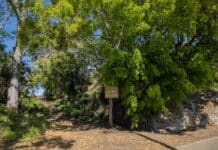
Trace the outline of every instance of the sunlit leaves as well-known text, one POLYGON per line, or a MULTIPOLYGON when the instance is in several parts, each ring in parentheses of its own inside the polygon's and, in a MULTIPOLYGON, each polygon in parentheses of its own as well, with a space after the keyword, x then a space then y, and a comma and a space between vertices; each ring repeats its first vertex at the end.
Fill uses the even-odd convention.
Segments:
POLYGON ((44 45, 50 45, 54 47, 55 49, 60 50, 65 50, 73 46, 72 38, 74 38, 83 24, 83 18, 80 17, 76 11, 76 9, 74 5, 75 4, 68 0, 60 0, 60 1, 44 6, 43 1, 39 2, 36 2, 34 7, 33 8, 34 15, 36 16, 36 27, 41 30, 41 35, 38 35, 43 38, 44 45))
POLYGON ((101 39, 106 44, 99 49, 105 62, 101 71, 101 77, 104 84, 112 84, 119 85, 121 90, 122 96, 124 103, 127 107, 127 115, 131 117, 133 127, 137 126, 137 124, 143 117, 152 115, 160 111, 167 112, 167 106, 172 103, 181 104, 186 99, 187 95, 199 89, 205 88, 209 86, 213 83, 214 69, 212 69, 213 63, 212 63, 214 52, 216 53, 217 19, 214 15, 217 14, 217 4, 211 1, 189 0, 179 1, 181 0, 161 0, 137 2, 138 1, 126 1, 119 0, 115 1, 96 1, 98 6, 95 10, 98 12, 95 17, 97 25, 95 25, 103 31, 101 39))
MULTIPOLYGON (((116 85, 120 87, 121 91, 121 98, 126 109, 127 115, 131 117, 133 127, 136 127, 138 123, 144 118, 158 113, 167 111, 168 104, 179 104, 183 103, 187 96, 196 90, 206 88, 212 84, 214 75, 214 55, 217 51, 218 24, 217 23, 217 2, 206 0, 144 0, 140 1, 134 0, 95 0, 91 1, 85 0, 78 1, 74 0, 54 0, 50 5, 44 5, 42 1, 36 2, 32 10, 35 16, 36 23, 34 25, 39 33, 33 41, 33 45, 46 45, 51 47, 56 50, 75 50, 76 44, 80 46, 79 50, 81 54, 88 59, 92 59, 92 62, 86 66, 96 69, 97 74, 99 73, 102 85, 116 85), (85 49, 90 51, 88 56, 85 49), (98 31, 98 35, 94 35, 98 31)), ((43 74, 53 80, 56 76, 52 74, 62 76, 56 80, 62 82, 62 79, 71 79, 63 77, 69 74, 69 68, 73 68, 72 64, 76 62, 70 61, 68 57, 64 55, 60 57, 53 57, 46 65, 51 67, 43 74), (56 71, 57 67, 62 71, 56 71), (64 62, 60 58, 68 61, 64 62)), ((51 84, 51 89, 55 87, 51 84)), ((73 61, 75 57, 71 57, 73 61)), ((78 75, 72 74, 76 77, 78 75)))

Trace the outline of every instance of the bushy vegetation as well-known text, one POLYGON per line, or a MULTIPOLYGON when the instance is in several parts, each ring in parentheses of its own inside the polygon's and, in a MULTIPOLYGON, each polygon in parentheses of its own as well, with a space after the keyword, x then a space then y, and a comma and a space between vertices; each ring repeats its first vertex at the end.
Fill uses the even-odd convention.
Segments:
MULTIPOLYGON (((74 65, 78 64, 78 70, 75 74, 68 74, 62 69, 61 74, 52 72, 53 67, 58 70, 65 68, 72 70, 77 67, 71 65, 71 61, 65 58, 66 62, 56 61, 52 58, 53 62, 49 60, 51 68, 46 71, 52 73, 44 75, 47 77, 55 76, 55 79, 49 80, 49 84, 53 85, 57 88, 53 93, 58 93, 57 89, 62 86, 61 84, 66 82, 65 78, 72 83, 78 83, 79 79, 71 80, 77 77, 84 77, 80 74, 82 68, 93 68, 98 72, 94 78, 100 79, 100 84, 105 85, 114 85, 119 86, 121 93, 121 100, 126 109, 126 114, 132 118, 132 127, 137 127, 137 124, 144 118, 148 118, 160 112, 167 112, 169 104, 180 105, 183 103, 187 96, 197 90, 201 90, 210 86, 214 83, 214 71, 213 67, 214 63, 214 53, 217 53, 217 16, 215 15, 217 10, 217 4, 213 1, 188 0, 182 1, 135 1, 131 0, 107 1, 82 1, 76 4, 72 1, 65 0, 61 1, 56 1, 48 6, 44 6, 41 2, 33 6, 37 17, 36 25, 44 34, 42 41, 44 46, 50 45, 54 49, 58 51, 62 50, 66 53, 68 58, 68 52, 72 50, 70 60, 74 60, 74 65), (79 53, 86 57, 75 60, 79 53), (55 84, 58 78, 64 79, 61 83, 55 84), (58 20, 55 24, 50 23, 54 17, 58 20), (85 65, 77 62, 87 62, 85 65), (74 23, 69 26, 70 20, 74 23), (78 8, 83 8, 83 12, 78 8), (56 64, 61 64, 60 68, 56 64), (75 41, 80 41, 76 44, 75 45, 75 41), (51 39, 51 35, 55 37, 51 39)), ((75 85, 68 84, 63 87, 75 87, 75 85)), ((69 92, 64 94, 69 97, 69 92)), ((91 72, 86 75, 90 76, 91 72)))
MULTIPOLYGON (((13 2, 9 3, 18 21, 17 41, 15 49, 12 53, 13 57, 13 68, 9 71, 14 74, 12 77, 15 84, 10 84, 11 90, 9 91, 10 107, 16 108, 18 103, 17 98, 23 87, 27 92, 32 88, 39 86, 45 89, 45 95, 48 100, 54 100, 59 99, 58 107, 69 115, 77 117, 84 120, 95 120, 95 118, 104 118, 104 115, 96 114, 97 108, 88 106, 97 99, 92 97, 89 87, 93 86, 92 80, 98 82, 93 85, 101 87, 109 85, 117 85, 120 89, 120 100, 126 111, 126 116, 130 117, 132 122, 132 127, 136 127, 144 118, 148 119, 160 112, 167 112, 170 105, 176 106, 181 105, 185 101, 187 96, 195 91, 204 89, 216 85, 218 78, 217 79, 218 26, 217 19, 218 5, 216 1, 212 0, 91 0, 82 0, 78 1, 74 0, 53 0, 46 3, 42 0, 38 1, 24 1, 13 4, 13 2), (26 52, 34 64, 30 65, 29 71, 22 70, 22 58, 26 52), (20 83, 26 82, 19 87, 18 79, 20 83), (16 6, 20 6, 18 11, 16 6)), ((12 113, 17 117, 1 115, 6 117, 6 123, 8 128, 15 122, 14 118, 23 118, 25 124, 31 127, 30 122, 35 123, 34 119, 44 119, 39 117, 45 113, 39 102, 34 99, 21 98, 20 108, 16 111, 23 113, 12 113)), ((2 65, 6 60, 0 56, 0 71, 7 72, 7 70, 2 70, 2 65)), ((97 95, 101 95, 102 90, 96 90, 97 95)), ((4 96, 6 90, 1 88, 4 96)), ((24 124, 20 122, 21 129, 24 124)), ((103 97, 98 96, 98 101, 103 97)))
POLYGON ((105 63, 100 70, 102 83, 105 85, 115 85, 120 86, 123 103, 127 108, 127 115, 132 117, 132 127, 136 127, 139 121, 152 116, 160 112, 166 112, 169 104, 181 105, 186 99, 186 96, 197 90, 201 90, 210 86, 214 83, 214 73, 218 70, 213 70, 214 54, 217 54, 217 24, 211 14, 217 10, 217 4, 211 1, 200 1, 196 0, 188 1, 150 1, 149 3, 132 1, 124 1, 103 1, 97 10, 96 18, 99 20, 102 31, 102 39, 100 39, 100 44, 99 51, 105 63), (104 36, 109 36, 109 39, 104 38, 104 36))
POLYGON ((91 98, 87 96, 89 95, 80 94, 67 100, 56 100, 56 104, 57 108, 65 112, 68 117, 70 118, 72 117, 85 122, 88 123, 101 123, 105 122, 107 114, 106 113, 104 110, 102 110, 98 112, 97 109, 99 106, 98 104, 98 107, 94 107, 92 106, 93 102, 93 99, 89 99, 91 98))
POLYGON ((0 138, 3 143, 1 144, 7 144, 7 142, 14 141, 14 140, 22 138, 29 139, 33 138, 37 136, 48 128, 50 123, 46 120, 50 112, 49 111, 47 107, 39 100, 35 98, 23 98, 25 99, 21 99, 20 105, 20 109, 18 111, 14 110, 9 112, 5 106, 6 105, 0 104, 0 133, 0 138))
POLYGON ((34 87, 37 83, 38 84, 44 87, 46 90, 45 96, 50 100, 55 99, 69 97, 75 96, 85 90, 85 89, 89 83, 89 73, 86 66, 86 62, 83 62, 83 60, 79 55, 75 55, 70 53, 58 53, 53 55, 51 58, 39 58, 37 65, 35 69, 30 78, 31 83, 34 87))

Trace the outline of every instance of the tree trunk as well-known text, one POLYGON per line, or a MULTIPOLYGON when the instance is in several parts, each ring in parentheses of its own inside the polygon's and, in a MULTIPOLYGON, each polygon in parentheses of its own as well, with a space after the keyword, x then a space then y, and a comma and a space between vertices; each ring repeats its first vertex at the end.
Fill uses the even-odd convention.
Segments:
MULTIPOLYGON (((21 53, 22 55, 19 45, 19 38, 17 35, 17 40, 16 44, 14 48, 13 56, 12 69, 11 79, 8 91, 8 95, 7 108, 10 109, 17 109, 18 107, 19 89, 19 80, 20 72, 19 67, 21 63, 21 53)), ((17 33, 19 33, 20 29, 20 26, 23 22, 24 24, 25 17, 25 13, 20 6, 20 3, 23 3, 23 1, 17 0, 8 0, 8 1, 11 6, 11 7, 15 13, 16 17, 18 21, 18 26, 17 24, 18 29, 17 33)))
POLYGON ((7 108, 10 109, 16 109, 18 108, 18 104, 19 88, 19 67, 21 63, 21 52, 19 48, 18 44, 16 44, 15 49, 13 55, 12 72, 11 79, 8 91, 8 95, 7 108))

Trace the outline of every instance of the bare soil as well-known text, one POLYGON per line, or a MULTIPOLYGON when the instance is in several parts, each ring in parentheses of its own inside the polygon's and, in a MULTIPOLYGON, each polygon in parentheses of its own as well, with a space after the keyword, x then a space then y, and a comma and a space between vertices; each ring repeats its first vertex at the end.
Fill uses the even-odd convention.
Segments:
POLYGON ((174 150, 176 147, 196 141, 217 136, 218 136, 218 126, 210 126, 192 131, 185 132, 182 134, 161 134, 152 132, 138 131, 131 131, 120 128, 106 129, 108 128, 96 125, 80 123, 78 121, 66 119, 61 111, 56 114, 49 119, 53 122, 51 128, 34 140, 21 140, 11 144, 4 148, 6 149, 25 150, 60 150, 64 149, 83 150, 149 150, 170 149, 174 150))

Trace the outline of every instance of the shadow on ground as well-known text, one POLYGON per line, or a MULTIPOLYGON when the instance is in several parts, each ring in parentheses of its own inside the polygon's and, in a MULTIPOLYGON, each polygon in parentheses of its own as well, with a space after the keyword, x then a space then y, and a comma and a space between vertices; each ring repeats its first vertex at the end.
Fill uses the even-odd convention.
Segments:
POLYGON ((149 140, 162 146, 170 150, 178 150, 176 148, 169 145, 158 140, 152 138, 140 133, 134 132, 135 134, 144 138, 147 140, 149 140))
POLYGON ((43 148, 48 149, 68 149, 72 148, 75 142, 74 140, 65 140, 59 136, 58 137, 46 138, 45 137, 41 138, 37 141, 30 144, 27 144, 25 141, 21 142, 21 144, 14 146, 13 145, 11 146, 7 145, 9 146, 0 147, 0 148, 5 149, 15 149, 19 150, 26 149, 37 149, 45 147, 43 148))
POLYGON ((58 148, 67 149, 72 147, 75 142, 74 140, 64 140, 63 138, 59 137, 53 137, 49 139, 47 138, 42 138, 38 141, 32 144, 32 146, 36 147, 40 147, 44 145, 46 145, 46 147, 50 149, 53 148, 58 148))

